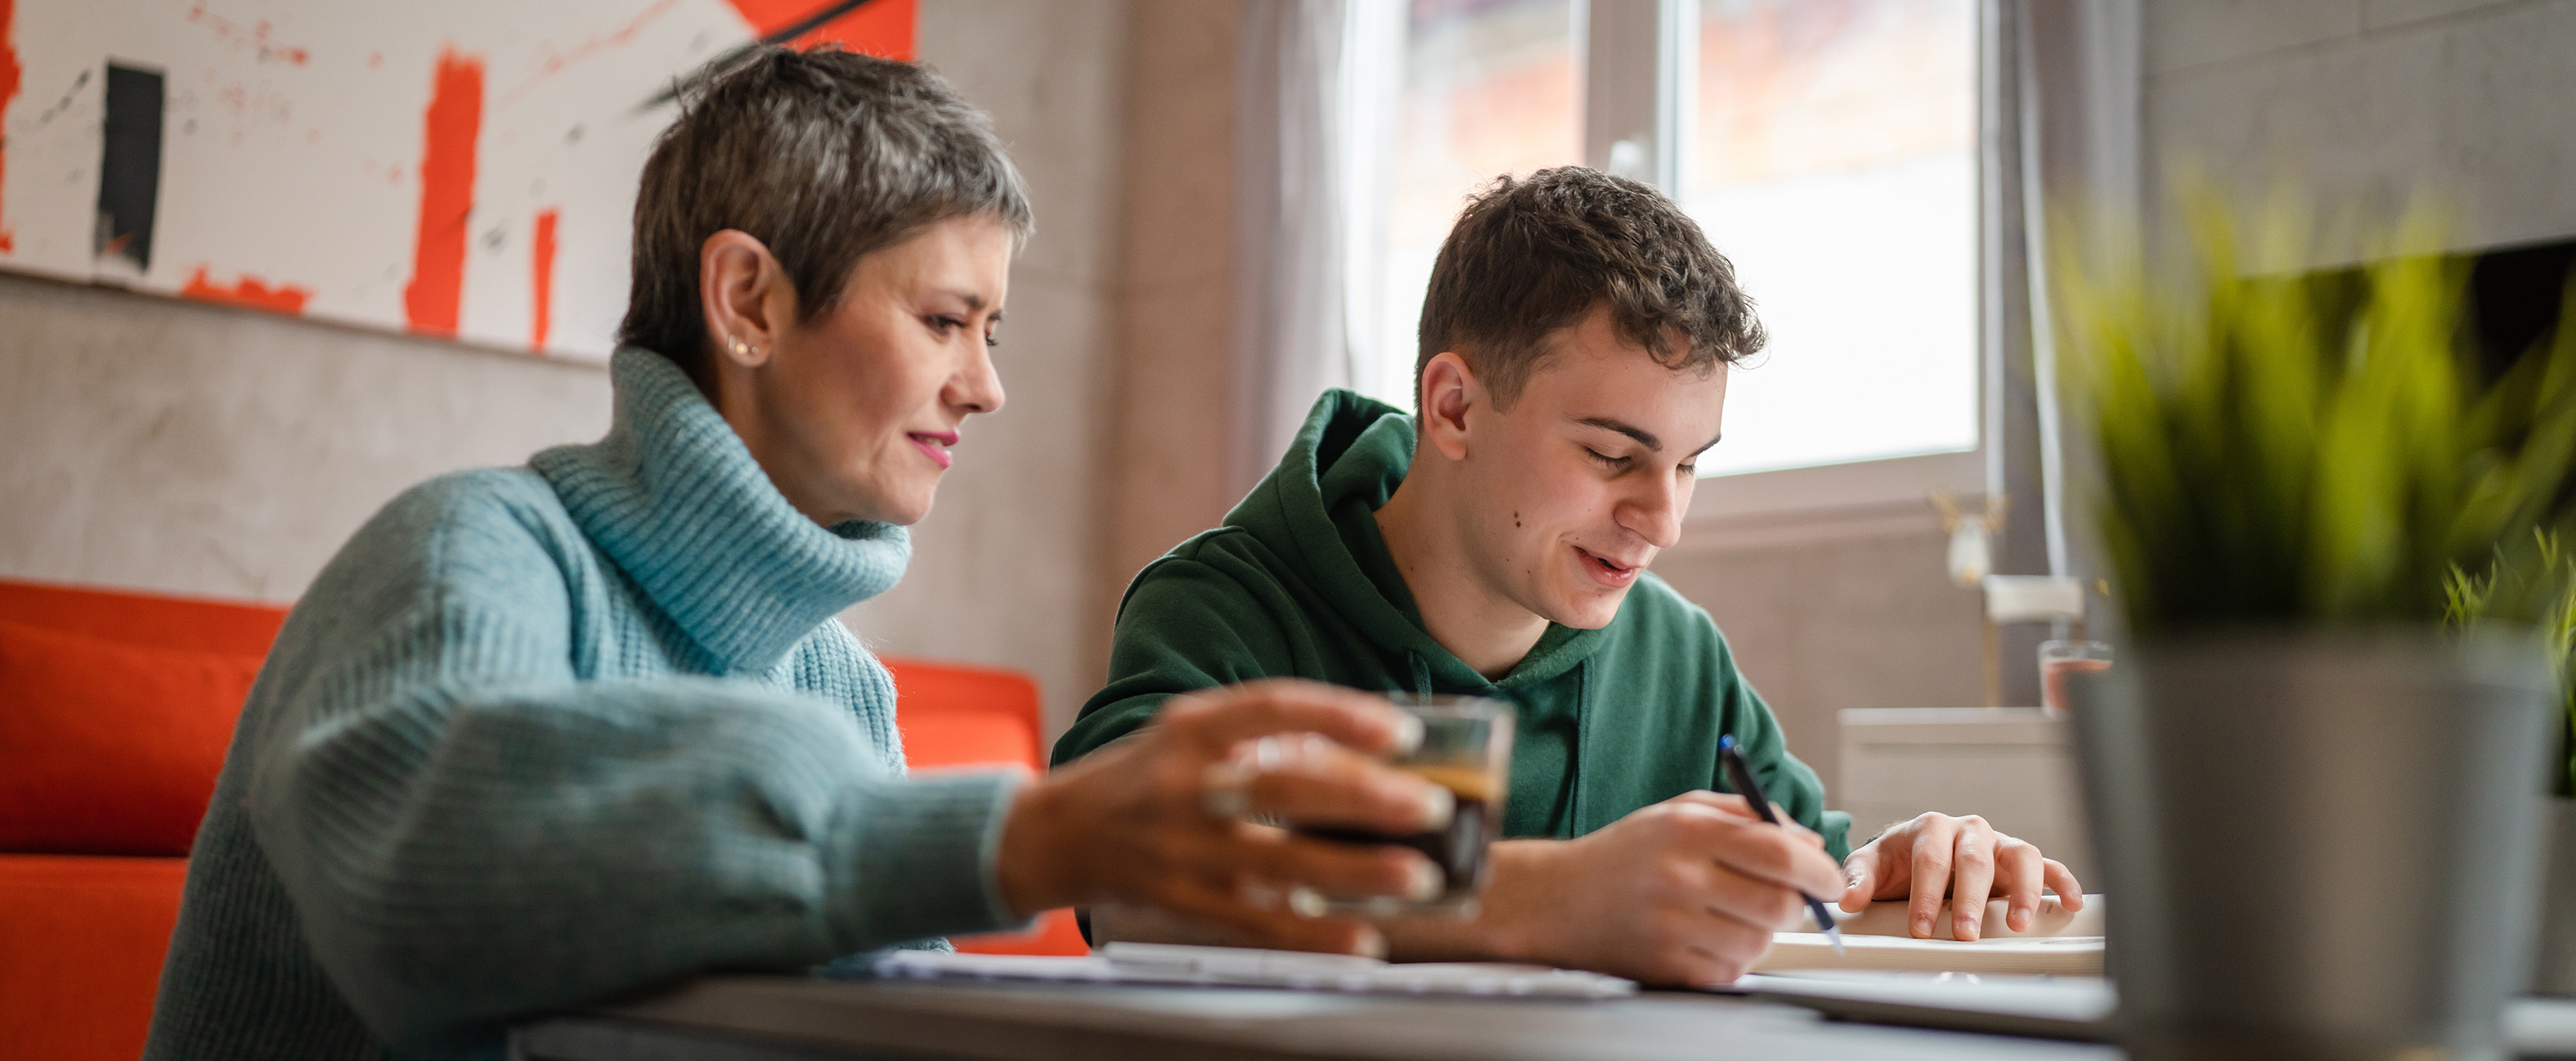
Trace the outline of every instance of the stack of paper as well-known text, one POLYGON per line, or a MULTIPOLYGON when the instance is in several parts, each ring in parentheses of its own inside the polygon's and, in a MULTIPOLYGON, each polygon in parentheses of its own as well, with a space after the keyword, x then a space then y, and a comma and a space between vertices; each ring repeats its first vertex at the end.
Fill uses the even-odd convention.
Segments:
POLYGON ((1635 982, 1606 975, 1525 965, 1466 963, 1393 964, 1365 957, 1235 948, 1155 944, 1111 943, 1089 957, 1056 957, 956 954, 924 951, 893 951, 877 961, 874 970, 877 976, 904 978, 956 978, 1214 986, 1244 986, 1373 993, 1580 998, 1608 998, 1635 994, 1635 982))

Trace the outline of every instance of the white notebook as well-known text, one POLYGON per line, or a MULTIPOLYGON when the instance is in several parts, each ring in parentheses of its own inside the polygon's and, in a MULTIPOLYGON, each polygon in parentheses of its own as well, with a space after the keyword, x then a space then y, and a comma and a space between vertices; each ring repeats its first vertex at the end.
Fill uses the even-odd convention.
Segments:
POLYGON ((1784 932, 1776 934, 1771 951, 1752 967, 1756 973, 1777 973, 1794 970, 1867 970, 1938 973, 2100 975, 2103 968, 2103 896, 2087 895, 2082 911, 2068 911, 2052 896, 2044 897, 2029 929, 2017 932, 2005 926, 2006 905, 2003 900, 1990 901, 1981 940, 1958 942, 1951 933, 1951 909, 1945 904, 1936 918, 1934 939, 1913 939, 1908 933, 1909 904, 1901 901, 1873 903, 1870 909, 1839 919, 1846 949, 1838 954, 1822 932, 1784 932))

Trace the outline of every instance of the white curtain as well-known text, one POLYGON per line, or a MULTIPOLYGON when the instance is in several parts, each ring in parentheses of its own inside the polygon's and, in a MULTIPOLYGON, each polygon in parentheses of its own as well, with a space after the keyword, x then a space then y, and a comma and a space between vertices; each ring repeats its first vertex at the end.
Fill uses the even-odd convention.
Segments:
POLYGON ((2090 578, 2096 574, 2082 525, 2084 499, 2068 489, 2089 480, 2090 456, 2074 409, 2062 406, 2049 257, 2053 246, 2095 244, 2112 230, 2093 226, 2137 221, 2144 206, 2140 190, 2142 100, 2140 0, 1986 0, 1985 196, 1989 435, 2003 444, 1989 447, 1989 491, 2038 500, 2038 505, 2016 505, 2015 529, 2028 562, 2010 565, 2018 571, 2044 564, 2047 573, 2090 578), (2052 238, 2051 223, 2074 223, 2094 230, 2069 233, 2071 242, 2052 238))
POLYGON ((1403 0, 1244 0, 1237 152, 1236 337, 1232 366, 1232 464, 1237 487, 1247 489, 1271 468, 1323 389, 1351 385, 1357 358, 1396 355, 1371 349, 1382 309, 1379 256, 1405 11, 1403 0))

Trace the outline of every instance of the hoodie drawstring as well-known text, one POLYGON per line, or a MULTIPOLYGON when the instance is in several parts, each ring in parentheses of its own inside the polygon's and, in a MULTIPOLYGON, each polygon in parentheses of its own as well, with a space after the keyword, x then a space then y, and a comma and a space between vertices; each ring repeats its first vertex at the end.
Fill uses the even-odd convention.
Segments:
POLYGON ((1408 650, 1406 654, 1412 679, 1413 691, 1416 695, 1429 696, 1433 694, 1432 679, 1427 661, 1416 651, 1408 650))

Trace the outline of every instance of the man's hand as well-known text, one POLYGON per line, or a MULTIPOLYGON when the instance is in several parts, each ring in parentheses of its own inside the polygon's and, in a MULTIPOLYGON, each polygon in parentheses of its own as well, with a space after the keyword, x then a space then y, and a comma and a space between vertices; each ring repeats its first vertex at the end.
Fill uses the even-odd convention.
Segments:
POLYGON ((1934 935, 1934 921, 1945 898, 1951 902, 1954 938, 1963 941, 1978 940, 1990 896, 1998 891, 2008 900, 2006 926, 2017 932, 2028 929, 2036 912, 2044 886, 2055 891, 2067 911, 2083 908, 2082 887, 2063 864, 2044 857, 2034 845, 1996 831, 1981 817, 1926 813, 1889 829, 1845 860, 1841 908, 1856 913, 1873 901, 1911 896, 1909 931, 1917 939, 1934 935))
POLYGON ((1377 759, 1420 739, 1419 723, 1371 695, 1311 682, 1283 680, 1247 684, 1174 699, 1139 732, 1020 789, 1004 826, 996 872, 1005 900, 1020 915, 1069 904, 1120 903, 1160 909, 1237 933, 1253 946, 1383 954, 1384 941, 1374 929, 1358 920, 1314 917, 1314 893, 1429 897, 1444 885, 1438 868, 1416 851, 1392 845, 1355 845, 1312 839, 1246 819, 1256 816, 1394 835, 1414 834, 1446 825, 1455 808, 1450 792, 1377 759))
POLYGON ((1736 980, 1769 948, 1774 931, 1792 927, 1806 911, 1802 894, 1831 895, 1838 879, 1820 838, 1795 824, 1764 824, 1738 796, 1695 791, 1639 810, 1603 829, 1574 841, 1515 840, 1493 846, 1494 871, 1475 922, 1445 934, 1422 918, 1390 927, 1405 957, 1486 957, 1600 971, 1656 984, 1717 985, 1736 980))

